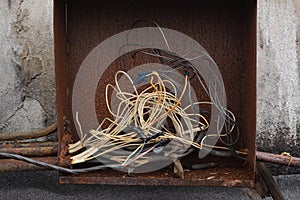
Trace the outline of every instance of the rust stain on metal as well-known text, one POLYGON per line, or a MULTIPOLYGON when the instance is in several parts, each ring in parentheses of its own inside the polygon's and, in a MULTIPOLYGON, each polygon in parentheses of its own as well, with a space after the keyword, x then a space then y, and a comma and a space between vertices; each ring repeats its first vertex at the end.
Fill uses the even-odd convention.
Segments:
POLYGON ((66 167, 70 167, 72 166, 70 156, 68 153, 68 147, 71 142, 72 142, 72 138, 71 134, 67 134, 67 131, 66 134, 63 135, 61 140, 60 143, 59 162, 60 166, 66 167))
MULTIPOLYGON (((231 158, 228 163, 222 164, 218 167, 206 169, 198 170, 191 170, 185 171, 185 175, 184 179, 179 178, 174 175, 172 167, 170 167, 157 171, 149 173, 139 174, 133 174, 129 176, 128 174, 115 170, 111 169, 102 170, 97 172, 75 175, 61 174, 60 179, 60 183, 92 184, 106 184, 129 185, 171 185, 186 186, 190 185, 209 186, 221 186, 230 187, 234 186, 243 187, 254 187, 254 181, 252 181, 248 173, 246 168, 241 167, 243 161, 236 160, 231 158), (235 165, 230 165, 231 162, 235 165)), ((224 163, 224 158, 212 157, 214 158, 210 158, 216 162, 224 163)), ((205 159, 204 163, 205 162, 209 162, 209 159, 205 159)))
POLYGON ((199 170, 189 171, 185 172, 185 179, 175 178, 173 173, 171 169, 162 170, 162 171, 144 174, 137 174, 130 176, 124 176, 124 173, 119 172, 114 170, 104 170, 100 173, 91 173, 79 175, 64 176, 60 176, 60 183, 92 184, 99 183, 103 184, 122 185, 153 185, 192 186, 198 185, 199 186, 218 186, 231 187, 235 186, 242 187, 253 187, 254 185, 253 181, 250 180, 245 171, 238 168, 225 167, 224 169, 229 173, 227 175, 219 171, 213 178, 208 178, 212 176, 208 172, 215 172, 219 169, 213 169, 205 170, 197 171, 199 170))

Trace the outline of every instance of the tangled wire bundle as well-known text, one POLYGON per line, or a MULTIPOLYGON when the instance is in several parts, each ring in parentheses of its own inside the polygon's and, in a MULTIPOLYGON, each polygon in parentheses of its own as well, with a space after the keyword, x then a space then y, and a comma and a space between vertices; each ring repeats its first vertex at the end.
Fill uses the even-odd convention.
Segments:
MULTIPOLYGON (((124 71, 118 71, 115 76, 115 86, 109 83, 106 87, 106 101, 107 107, 114 120, 109 118, 105 118, 96 130, 91 130, 88 134, 84 134, 80 130, 80 140, 74 144, 69 145, 69 152, 72 154, 79 153, 71 157, 73 164, 85 162, 97 158, 109 160, 113 163, 117 162, 122 166, 138 167, 147 163, 166 159, 177 160, 191 153, 195 148, 202 149, 206 137, 215 137, 215 134, 209 135, 204 135, 209 126, 209 120, 206 116, 194 111, 199 109, 199 105, 204 104, 212 105, 212 102, 192 102, 190 97, 191 89, 188 72, 182 78, 183 85, 176 82, 169 76, 164 75, 176 72, 162 70, 140 73, 135 81, 124 71), (118 82, 118 75, 124 75, 130 82, 134 93, 123 92, 118 82), (119 101, 117 112, 113 112, 108 99, 110 89, 113 89, 115 96, 119 101), (139 92, 136 83, 142 78, 147 79, 149 83, 145 89, 139 92), (109 121, 109 127, 101 129, 106 121, 109 121), (80 152, 80 151, 84 146, 86 151, 80 152)), ((77 112, 76 119, 80 128, 80 125, 77 112)), ((234 125, 229 129, 229 134, 233 130, 234 125)), ((229 112, 233 119, 235 115, 229 112)))
MULTIPOLYGON (((229 150, 234 156, 236 152, 234 145, 240 136, 237 128, 237 138, 233 141, 232 132, 236 126, 235 116, 226 107, 226 95, 221 74, 216 64, 206 51, 199 44, 180 33, 167 29, 160 28, 156 23, 152 22, 156 27, 149 27, 145 29, 132 29, 121 35, 125 36, 126 42, 119 50, 120 58, 124 49, 135 47, 137 51, 127 51, 136 56, 141 55, 159 59, 160 63, 159 69, 149 65, 147 70, 137 71, 133 74, 129 72, 121 58, 120 69, 115 75, 115 83, 107 84, 105 95, 107 108, 112 117, 106 117, 94 131, 85 124, 81 127, 79 114, 84 113, 93 115, 93 110, 88 107, 88 111, 82 109, 81 104, 86 102, 81 101, 80 86, 80 81, 76 82, 73 91, 73 99, 78 100, 73 102, 73 108, 80 140, 73 144, 68 145, 71 156, 72 164, 82 163, 96 159, 105 165, 118 164, 121 168, 130 169, 137 172, 140 167, 148 164, 167 161, 165 166, 179 160, 192 152, 196 149, 200 150, 197 157, 202 158, 208 154, 202 149, 207 149, 217 148, 229 150), (183 41, 189 41, 187 50, 181 56, 175 53, 179 51, 176 45, 170 45, 165 33, 173 37, 184 38, 183 41), (139 42, 150 41, 145 38, 145 33, 152 36, 159 41, 159 47, 164 42, 166 49, 152 47, 147 49, 147 45, 139 44, 139 42), (225 146, 215 146, 219 139, 225 146), (126 84, 118 82, 124 78, 128 80, 126 84), (200 98, 198 94, 206 96, 207 98, 200 98), (123 87, 131 88, 129 91, 123 87), (221 139, 226 136, 226 140, 221 139), (144 83, 141 87, 140 83, 144 83)), ((92 51, 87 60, 92 59, 91 62, 84 62, 85 67, 77 80, 84 80, 85 71, 90 72, 96 66, 86 65, 92 63, 93 59, 98 59, 96 51, 92 51)), ((156 167, 152 165, 148 171, 153 171, 162 167, 156 167)), ((90 98, 93 94, 86 93, 90 98)), ((94 103, 91 100, 89 105, 94 103)))

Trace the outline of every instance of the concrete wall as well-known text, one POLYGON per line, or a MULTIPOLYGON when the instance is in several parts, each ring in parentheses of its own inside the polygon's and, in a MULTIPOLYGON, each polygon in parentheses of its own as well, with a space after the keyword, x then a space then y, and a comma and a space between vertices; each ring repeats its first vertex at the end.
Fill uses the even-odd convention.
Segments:
POLYGON ((1 101, 0 106, 0 132, 13 131, 28 130, 42 127, 55 121, 55 86, 53 42, 52 19, 52 0, 41 0, 37 1, 33 0, 0 0, 0 42, 1 46, 0 51, 0 97, 1 101))
MULTIPOLYGON (((1 0, 0 5, 0 94, 0 132, 27 130, 47 126, 55 121, 55 88, 52 21, 52 0, 1 0)), ((257 103, 258 107, 257 120, 257 141, 258 149, 273 152, 288 151, 295 155, 300 156, 300 87, 299 83, 300 71, 300 0, 258 0, 258 34, 257 49, 258 53, 257 92, 258 96, 257 103)))
POLYGON ((259 0, 258 19, 258 32, 257 51, 258 53, 257 70, 257 143, 258 149, 266 151, 280 153, 284 151, 292 152, 292 155, 300 156, 300 63, 300 0, 259 0))

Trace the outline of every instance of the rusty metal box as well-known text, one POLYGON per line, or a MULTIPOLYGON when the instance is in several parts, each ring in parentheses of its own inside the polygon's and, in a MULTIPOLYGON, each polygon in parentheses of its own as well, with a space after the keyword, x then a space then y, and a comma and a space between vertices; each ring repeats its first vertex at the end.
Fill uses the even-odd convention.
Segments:
POLYGON ((186 171, 184 179, 177 178, 167 171, 160 171, 130 176, 124 173, 109 169, 97 172, 78 175, 60 174, 60 183, 97 184, 157 185, 186 185, 254 187, 256 124, 256 20, 257 2, 253 0, 233 0, 223 1, 219 0, 183 1, 179 0, 155 1, 144 0, 138 1, 103 1, 89 0, 85 1, 75 0, 68 1, 60 0, 54 0, 55 67, 56 73, 57 107, 60 146, 59 163, 64 166, 70 166, 69 157, 66 152, 68 143, 76 138, 76 133, 72 116, 72 102, 70 97, 77 70, 87 55, 98 43, 115 34, 125 30, 137 19, 152 19, 163 27, 174 29, 189 35, 201 44, 210 54, 218 64, 223 77, 227 95, 228 108, 234 112, 239 120, 239 124, 241 135, 237 148, 247 150, 248 154, 246 162, 233 158, 224 158, 208 156, 200 162, 214 161, 220 163, 219 167, 202 170, 186 171))

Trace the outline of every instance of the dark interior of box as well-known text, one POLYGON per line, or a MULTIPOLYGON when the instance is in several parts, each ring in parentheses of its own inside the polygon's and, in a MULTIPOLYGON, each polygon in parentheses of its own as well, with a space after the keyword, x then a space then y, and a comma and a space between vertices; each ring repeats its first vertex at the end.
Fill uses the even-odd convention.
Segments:
MULTIPOLYGON (((240 160, 233 158, 208 156, 200 161, 195 154, 187 156, 182 162, 184 166, 197 163, 218 162, 219 166, 211 169, 186 171, 184 179, 175 178, 171 167, 166 167, 160 171, 144 174, 138 174, 130 175, 110 169, 95 173, 76 175, 61 174, 60 179, 61 183, 92 183, 115 184, 141 184, 164 185, 200 185, 223 186, 238 186, 249 187, 253 186, 255 157, 256 95, 255 97, 256 84, 255 80, 256 74, 255 48, 256 34, 256 5, 255 1, 168 1, 87 1, 73 0, 67 2, 66 62, 64 63, 60 58, 56 60, 57 78, 57 84, 65 85, 65 87, 58 86, 58 119, 66 118, 70 123, 70 131, 66 132, 61 128, 60 133, 61 154, 64 154, 62 145, 66 145, 61 139, 67 134, 71 134, 73 140, 78 139, 73 122, 71 104, 71 93, 76 74, 81 64, 90 51, 100 43, 111 36, 118 33, 129 29, 133 22, 140 19, 146 19, 155 21, 162 27, 175 30, 184 33, 199 42, 216 62, 221 72, 226 90, 227 102, 227 107, 235 114, 241 134, 236 149, 245 149, 249 152, 247 161, 240 160), (67 100, 62 100, 62 94, 67 94, 67 100)), ((103 88, 114 76, 99 80, 96 96, 96 108, 99 122, 107 112, 103 103, 103 88)), ((61 30, 55 30, 56 44, 56 49, 62 46, 59 39, 61 30)), ((56 9, 55 21, 63 20, 63 14, 57 14, 63 10, 56 9)), ((110 66, 109 72, 115 71, 118 64, 116 63, 110 66)), ((145 26, 150 25, 146 23, 139 26, 145 26)), ((67 159, 61 155, 60 159, 67 159)))

